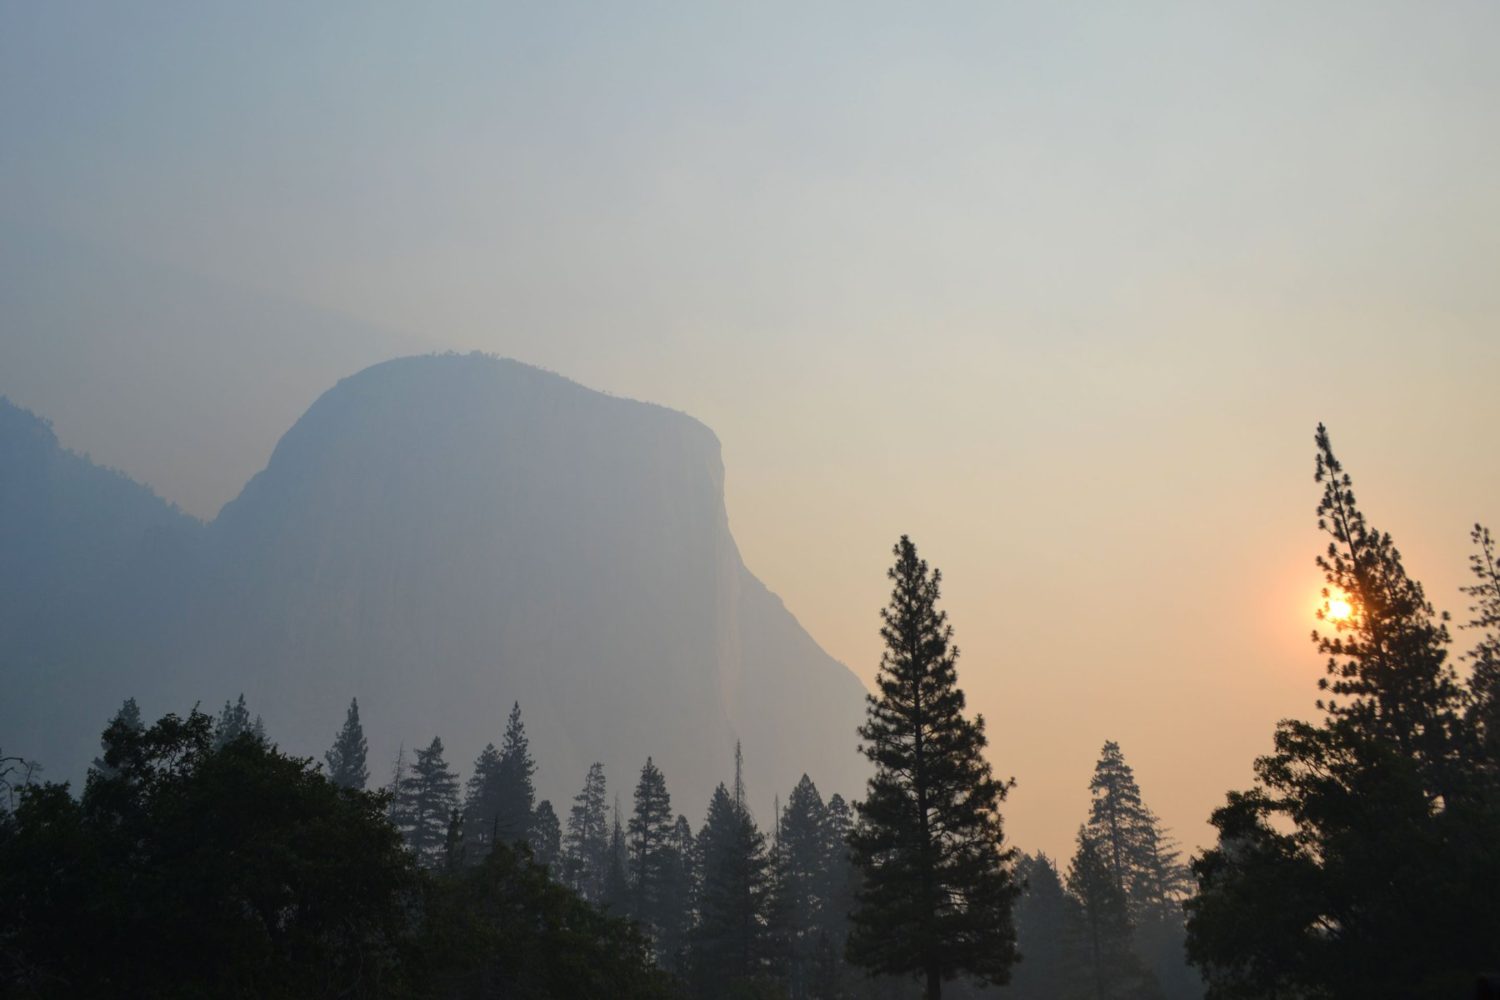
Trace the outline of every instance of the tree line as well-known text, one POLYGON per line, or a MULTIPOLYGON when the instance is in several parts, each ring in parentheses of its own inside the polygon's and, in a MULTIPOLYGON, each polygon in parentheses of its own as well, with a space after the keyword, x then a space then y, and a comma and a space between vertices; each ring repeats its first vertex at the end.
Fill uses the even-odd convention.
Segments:
POLYGON ((1106 741, 1089 784, 1091 803, 1066 871, 1044 853, 1022 854, 1004 838, 1001 809, 1015 781, 994 776, 984 718, 967 712, 938 572, 904 535, 893 549, 890 601, 881 614, 884 651, 859 744, 874 769, 862 799, 825 798, 805 774, 763 828, 747 806, 740 762, 712 794, 698 829, 673 806, 665 774, 648 756, 626 807, 611 796, 602 763, 591 765, 563 821, 532 784, 536 770, 517 703, 499 744, 484 747, 462 787, 439 739, 398 758, 390 786, 369 791, 368 751, 355 701, 322 764, 280 753, 241 697, 212 718, 196 710, 146 725, 132 700, 111 720, 80 797, 63 785, 37 782, 19 758, 0 758, 0 988, 14 996, 533 996, 875 998, 951 995, 1102 1000, 1467 996, 1500 961, 1500 571, 1489 531, 1474 527, 1468 651, 1454 664, 1448 623, 1407 573, 1391 537, 1368 525, 1323 427, 1315 434, 1318 524, 1330 540, 1317 562, 1328 584, 1313 641, 1326 660, 1317 721, 1283 720, 1249 790, 1231 792, 1212 818, 1218 841, 1189 862, 1148 805, 1118 743, 1106 741))

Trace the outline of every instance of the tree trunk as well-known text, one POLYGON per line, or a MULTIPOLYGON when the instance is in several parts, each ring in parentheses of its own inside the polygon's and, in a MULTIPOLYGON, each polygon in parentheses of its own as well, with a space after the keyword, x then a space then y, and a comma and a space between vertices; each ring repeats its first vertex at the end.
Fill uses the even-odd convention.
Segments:
POLYGON ((926 994, 927 1000, 941 1000, 941 978, 939 969, 934 965, 927 968, 927 983, 926 994))

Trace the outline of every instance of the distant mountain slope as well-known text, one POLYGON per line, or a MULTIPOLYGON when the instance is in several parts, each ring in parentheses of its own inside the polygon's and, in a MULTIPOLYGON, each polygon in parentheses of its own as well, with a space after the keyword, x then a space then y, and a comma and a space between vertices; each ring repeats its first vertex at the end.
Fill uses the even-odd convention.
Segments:
MULTIPOLYGON (((474 355, 405 358, 368 368, 325 393, 281 440, 267 467, 205 528, 156 500, 159 524, 91 482, 76 485, 79 501, 126 509, 114 523, 125 539, 171 530, 161 558, 108 556, 154 603, 121 669, 144 690, 170 698, 148 710, 216 702, 242 688, 282 742, 301 752, 321 752, 351 696, 359 697, 378 779, 398 747, 444 737, 452 763, 465 770, 485 741, 498 741, 510 703, 519 699, 542 771, 538 786, 562 806, 592 760, 605 760, 613 787, 627 804, 636 771, 649 753, 664 767, 677 809, 697 818, 714 783, 728 777, 734 739, 742 739, 756 803, 788 790, 805 769, 828 791, 857 792, 863 776, 854 730, 863 712, 863 687, 846 668, 829 658, 742 563, 728 528, 718 441, 700 422, 664 408, 608 396, 515 362, 474 355)), ((6 701, 0 721, 0 747, 63 748, 27 723, 28 706, 6 701)), ((28 483, 33 475, 6 450, 0 475, 28 483)), ((27 566, 69 551, 61 539, 42 543, 27 566)), ((5 510, 7 526, 44 517, 29 509, 5 510)), ((108 703, 75 723, 97 734, 108 703)), ((58 674, 82 675, 70 658, 58 674)), ((150 493, 116 476, 118 488, 150 493)), ((60 697, 44 688, 25 699, 60 697)))

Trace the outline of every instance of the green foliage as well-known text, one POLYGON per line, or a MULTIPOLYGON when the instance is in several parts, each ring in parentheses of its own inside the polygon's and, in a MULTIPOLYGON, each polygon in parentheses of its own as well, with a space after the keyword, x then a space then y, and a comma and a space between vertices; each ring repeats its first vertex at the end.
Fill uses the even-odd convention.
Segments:
POLYGON ((964 973, 992 983, 1005 983, 1016 956, 1011 910, 1017 891, 1009 868, 1015 852, 1004 845, 999 807, 1009 786, 995 779, 983 754, 986 743, 982 716, 968 721, 956 675, 957 652, 945 614, 937 608, 942 574, 922 561, 905 535, 894 548, 896 562, 888 574, 894 585, 889 605, 882 612, 882 636, 886 644, 877 681, 879 696, 869 698, 868 720, 860 730, 864 753, 876 767, 865 801, 857 806, 861 822, 849 836, 854 859, 864 875, 847 948, 851 960, 876 973, 923 976, 929 997, 940 996, 942 981, 964 973))
POLYGON ((345 722, 330 749, 325 756, 329 779, 341 787, 363 790, 366 786, 369 776, 367 762, 368 747, 362 728, 356 699, 351 699, 345 722))
POLYGON ((1319 527, 1332 539, 1318 563, 1329 586, 1324 598, 1346 594, 1355 613, 1312 634, 1317 648, 1328 657, 1322 722, 1284 721, 1277 726, 1273 753, 1256 761, 1257 788, 1234 795, 1212 817, 1219 843, 1193 864, 1199 892, 1190 903, 1188 948, 1217 999, 1266 995, 1446 997, 1469 990, 1478 971, 1500 965, 1500 912, 1494 905, 1494 887, 1500 884, 1500 802, 1486 777, 1463 687, 1447 662, 1448 631, 1407 572, 1390 537, 1368 526, 1322 426, 1316 434, 1319 527))

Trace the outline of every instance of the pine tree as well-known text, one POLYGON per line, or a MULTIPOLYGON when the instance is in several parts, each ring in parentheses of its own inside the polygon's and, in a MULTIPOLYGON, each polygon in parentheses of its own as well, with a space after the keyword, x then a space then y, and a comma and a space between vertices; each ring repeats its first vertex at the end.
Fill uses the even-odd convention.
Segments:
POLYGON ((555 869, 560 860, 561 829, 558 818, 549 800, 542 800, 537 803, 532 819, 529 840, 532 846, 535 863, 555 869))
POLYGON ((1153 978, 1142 967, 1132 948, 1132 926, 1129 915, 1127 898, 1112 867, 1110 844, 1099 839, 1086 827, 1079 829, 1076 852, 1068 872, 1067 886, 1080 908, 1092 996, 1099 1000, 1132 1000, 1159 996, 1159 990, 1153 978))
POLYGON ((435 737, 426 749, 417 750, 412 764, 399 781, 395 823, 419 863, 434 868, 442 863, 449 822, 457 803, 457 777, 449 768, 444 758, 444 748, 440 738, 435 737))
POLYGON ((669 795, 663 774, 648 756, 634 793, 634 809, 628 823, 628 840, 631 863, 632 915, 659 938, 663 925, 669 921, 670 900, 666 896, 666 883, 673 863, 671 841, 674 826, 669 795))
POLYGON ((533 781, 536 765, 531 756, 518 702, 515 702, 511 711, 502 743, 497 781, 495 825, 501 843, 525 841, 529 833, 531 819, 535 806, 535 795, 533 781))
POLYGON ((1471 618, 1463 627, 1477 632, 1478 639, 1467 656, 1471 669, 1469 680, 1469 719, 1476 746, 1474 751, 1483 764, 1485 775, 1492 787, 1500 778, 1500 566, 1497 562, 1493 538, 1486 527, 1476 523, 1470 535, 1476 551, 1470 556, 1470 568, 1476 582, 1460 589, 1473 601, 1469 608, 1471 618))
POLYGON ((616 915, 628 913, 632 900, 632 892, 630 882, 628 848, 624 829, 620 819, 618 800, 614 806, 605 868, 601 904, 616 915))
POLYGON ((1463 691, 1447 659, 1448 633, 1417 582, 1408 575, 1391 537, 1369 526, 1321 424, 1316 433, 1316 480, 1324 488, 1316 513, 1330 544, 1317 561, 1327 584, 1322 624, 1312 640, 1327 660, 1321 723, 1287 720, 1277 725, 1274 752, 1255 762, 1256 788, 1235 794, 1212 816, 1220 840, 1192 864, 1199 892, 1188 904, 1188 950, 1209 984, 1211 995, 1450 996, 1469 989, 1478 971, 1500 964, 1500 916, 1492 902, 1500 879, 1500 813, 1476 771, 1463 691), (1353 613, 1337 617, 1327 613, 1334 598, 1345 599, 1353 613))
POLYGON ((1022 856, 1015 872, 1024 889, 1016 905, 1017 943, 1022 957, 1004 994, 1009 1000, 1056 1000, 1094 995, 1093 983, 1085 971, 1091 966, 1092 951, 1084 951, 1086 937, 1081 910, 1077 902, 1067 891, 1055 865, 1047 855, 1039 852, 1033 856, 1022 856))
POLYGON ((668 863, 663 888, 663 907, 658 945, 663 966, 679 974, 686 969, 688 933, 693 925, 699 881, 697 842, 687 818, 679 813, 669 839, 668 863))
POLYGON ((966 720, 955 668, 958 650, 950 645, 952 630, 938 604, 941 574, 919 559, 910 538, 903 536, 893 550, 897 561, 888 574, 894 585, 889 606, 881 612, 886 645, 877 682, 879 698, 870 697, 867 722, 861 727, 862 750, 876 767, 865 801, 857 806, 861 821, 850 837, 854 860, 865 875, 848 944, 849 959, 876 973, 921 975, 930 1000, 941 997, 942 982, 962 972, 992 983, 1004 983, 1016 956, 1011 910, 1017 891, 1009 868, 1016 852, 1004 846, 999 807, 1010 785, 995 780, 983 753, 986 742, 982 717, 966 720))
POLYGON ((765 921, 770 874, 765 839, 747 810, 722 783, 713 793, 703 828, 697 838, 702 860, 702 880, 699 896, 699 921, 692 934, 691 977, 701 994, 748 989, 764 979, 767 942, 765 921))
POLYGON ((827 912, 829 888, 828 811, 813 781, 804 773, 791 793, 779 818, 774 856, 774 897, 771 909, 772 931, 783 957, 788 994, 794 1000, 811 996, 815 963, 820 942, 828 940, 827 912))
POLYGON ((334 743, 325 756, 328 767, 328 779, 341 787, 364 790, 368 779, 367 757, 368 747, 362 728, 356 699, 351 699, 345 722, 334 743))
POLYGON ((596 762, 589 767, 583 788, 575 798, 569 815, 564 846, 564 872, 567 883, 591 902, 600 903, 604 895, 605 874, 608 867, 610 836, 605 775, 602 763, 596 762))
POLYGON ((465 866, 465 851, 462 820, 458 807, 450 809, 443 850, 443 870, 450 875, 458 873, 465 866))
POLYGON ((407 762, 403 743, 399 744, 397 757, 393 763, 392 780, 387 790, 389 795, 388 818, 393 825, 398 825, 398 819, 402 810, 402 795, 403 783, 407 773, 407 762))
POLYGON ((827 802, 824 846, 826 882, 823 894, 827 901, 824 910, 824 932, 828 941, 819 944, 821 976, 813 993, 821 1000, 831 1000, 848 992, 852 973, 844 961, 851 924, 849 917, 856 905, 860 876, 851 858, 848 839, 856 823, 853 810, 842 796, 835 792, 827 802))
MULTIPOLYGON (((101 739, 101 747, 108 748, 111 730, 117 727, 122 727, 132 732, 139 733, 146 728, 134 697, 125 699, 121 708, 110 721, 101 739)), ((91 769, 105 777, 115 777, 117 769, 106 763, 101 755, 92 762, 91 769)))
POLYGON ((1119 891, 1128 898, 1134 891, 1137 874, 1144 865, 1144 843, 1147 814, 1131 767, 1125 762, 1118 743, 1106 740, 1090 782, 1091 804, 1087 826, 1090 838, 1103 850, 1105 861, 1119 891))
POLYGON ((501 787, 501 758, 498 749, 491 743, 485 746, 475 760, 469 777, 466 782, 463 811, 465 841, 469 846, 469 860, 476 864, 487 855, 494 842, 498 830, 501 787))
POLYGON ((214 742, 215 750, 221 748, 241 736, 248 734, 264 739, 264 728, 258 716, 252 719, 248 710, 244 694, 242 692, 234 704, 226 700, 214 728, 214 742))

